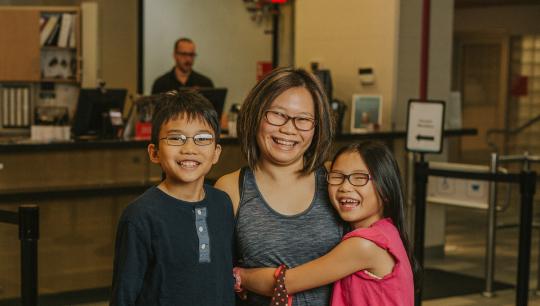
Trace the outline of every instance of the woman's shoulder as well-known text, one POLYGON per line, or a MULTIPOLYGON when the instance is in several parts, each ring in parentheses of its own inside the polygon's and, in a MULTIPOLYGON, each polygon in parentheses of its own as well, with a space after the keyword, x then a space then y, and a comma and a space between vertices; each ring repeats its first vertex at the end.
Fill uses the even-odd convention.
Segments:
POLYGON ((238 187, 238 180, 240 173, 241 168, 237 170, 224 175, 219 178, 218 179, 214 185, 215 188, 219 189, 228 193, 227 190, 228 189, 232 187, 238 187))
POLYGON ((229 195, 233 204, 234 209, 235 213, 240 200, 239 186, 238 182, 241 168, 237 170, 232 172, 224 175, 219 178, 213 186, 218 189, 223 191, 229 195))

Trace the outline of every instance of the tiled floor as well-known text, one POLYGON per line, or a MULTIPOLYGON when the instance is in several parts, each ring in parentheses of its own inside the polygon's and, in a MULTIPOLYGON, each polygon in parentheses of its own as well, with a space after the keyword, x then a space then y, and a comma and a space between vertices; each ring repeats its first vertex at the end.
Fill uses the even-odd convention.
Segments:
MULTIPOLYGON (((445 252, 445 257, 441 259, 426 259, 426 266, 440 268, 446 270, 479 277, 483 277, 484 273, 485 244, 486 234, 486 211, 463 208, 447 207, 447 230, 445 252)), ((515 285, 517 274, 518 228, 510 228, 506 229, 498 229, 497 234, 495 272, 495 280, 515 285)), ((448 305, 458 306, 479 305, 515 305, 516 293, 514 289, 497 291, 494 298, 487 298, 477 294, 425 301, 423 305, 431 306, 448 305)), ((529 286, 530 290, 529 305, 540 305, 540 297, 533 294, 536 288, 539 232, 537 228, 533 232, 529 286)), ((516 206, 511 206, 508 210, 498 215, 499 222, 510 223, 518 220, 518 210, 516 206)))

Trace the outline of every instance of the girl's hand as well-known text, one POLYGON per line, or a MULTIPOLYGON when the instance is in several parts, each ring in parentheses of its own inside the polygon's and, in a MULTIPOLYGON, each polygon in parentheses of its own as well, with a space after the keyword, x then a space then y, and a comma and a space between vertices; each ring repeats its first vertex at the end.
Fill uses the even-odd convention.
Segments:
POLYGON ((248 291, 243 288, 242 287, 242 283, 241 278, 242 280, 241 274, 244 269, 239 267, 234 267, 233 270, 233 277, 235 281, 234 287, 234 291, 236 292, 240 299, 244 300, 247 299, 247 292, 248 291))

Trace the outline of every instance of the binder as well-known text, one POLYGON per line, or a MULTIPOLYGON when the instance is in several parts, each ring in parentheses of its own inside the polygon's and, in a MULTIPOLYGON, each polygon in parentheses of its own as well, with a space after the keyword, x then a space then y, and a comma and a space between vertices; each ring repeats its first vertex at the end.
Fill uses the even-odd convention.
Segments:
POLYGON ((59 16, 57 21, 52 32, 45 43, 48 46, 56 46, 58 42, 59 33, 60 29, 60 25, 61 19, 59 16))
POLYGON ((74 14, 72 14, 71 17, 72 21, 71 23, 72 25, 69 32, 69 41, 68 46, 71 48, 75 48, 76 46, 76 31, 77 27, 75 26, 77 23, 77 16, 74 14))
POLYGON ((45 45, 49 37, 53 31, 57 24, 59 17, 59 15, 51 15, 46 22, 45 26, 44 26, 42 31, 40 33, 40 38, 41 46, 45 45))
POLYGON ((15 124, 15 116, 16 118, 15 111, 15 105, 16 93, 14 88, 9 88, 9 115, 8 126, 14 126, 15 124))
POLYGON ((23 89, 22 87, 18 87, 14 89, 16 93, 15 110, 16 117, 15 126, 20 128, 23 124, 22 104, 23 102, 23 89))
POLYGON ((43 31, 44 28, 48 20, 48 16, 42 15, 40 17, 40 34, 42 30, 43 31))
POLYGON ((57 42, 58 47, 67 47, 71 29, 72 27, 72 17, 73 15, 68 13, 64 13, 63 15, 62 13, 61 24, 59 33, 58 44, 57 42))
POLYGON ((2 94, 2 126, 4 126, 4 127, 8 125, 8 92, 7 88, 1 88, 2 94))
POLYGON ((30 126, 30 92, 29 88, 23 88, 23 93, 22 110, 23 118, 22 122, 23 126, 30 126))

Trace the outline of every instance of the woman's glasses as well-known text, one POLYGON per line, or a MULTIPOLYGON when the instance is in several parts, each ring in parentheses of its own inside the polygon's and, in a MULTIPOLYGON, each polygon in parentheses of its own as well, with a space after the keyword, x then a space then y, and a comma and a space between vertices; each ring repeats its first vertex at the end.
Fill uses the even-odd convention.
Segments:
POLYGON ((270 110, 266 110, 265 115, 266 121, 270 124, 276 126, 282 126, 286 124, 291 119, 295 128, 301 131, 307 131, 312 130, 315 126, 315 121, 313 118, 301 116, 297 116, 293 117, 283 113, 270 110))
POLYGON ((340 185, 344 183, 345 179, 349 181, 351 185, 356 186, 363 186, 367 184, 372 178, 370 174, 364 173, 354 173, 347 175, 337 172, 331 172, 327 174, 327 181, 329 185, 340 185))

